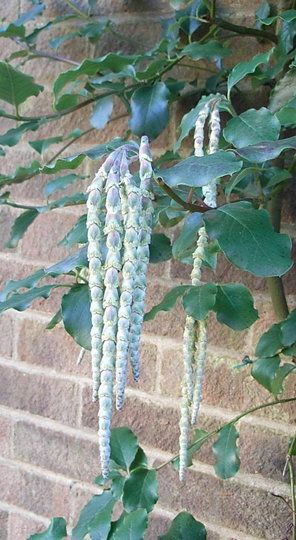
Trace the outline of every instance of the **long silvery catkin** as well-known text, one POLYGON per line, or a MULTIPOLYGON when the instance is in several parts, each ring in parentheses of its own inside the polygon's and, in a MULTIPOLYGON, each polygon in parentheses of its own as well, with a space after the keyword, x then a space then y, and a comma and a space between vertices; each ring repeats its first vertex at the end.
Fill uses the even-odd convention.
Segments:
POLYGON ((133 293, 135 284, 137 268, 137 252, 139 244, 140 236, 141 199, 139 187, 136 184, 129 170, 127 157, 124 154, 121 165, 121 198, 125 232, 123 245, 124 249, 120 303, 118 315, 117 347, 116 356, 116 407, 119 411, 123 405, 125 389, 129 348, 130 328, 130 323, 132 311, 133 293))
POLYGON ((116 158, 114 163, 108 175, 106 183, 106 218, 104 232, 106 237, 107 253, 105 264, 105 277, 104 281, 105 289, 103 301, 103 309, 104 307, 102 338, 102 356, 100 367, 99 410, 99 443, 101 462, 102 476, 108 478, 110 457, 110 438, 112 407, 113 383, 114 372, 116 353, 116 341, 119 299, 119 273, 122 265, 121 258, 122 236, 123 235, 121 205, 119 188, 120 174, 120 157, 116 158))
MULTIPOLYGON (((179 446, 180 450, 179 479, 184 481, 188 458, 188 439, 190 420, 190 407, 193 395, 193 366, 196 337, 196 322, 191 316, 186 317, 183 339, 183 360, 184 370, 182 384, 182 394, 180 412, 180 421, 179 425, 180 429, 179 446)), ((209 104, 205 104, 199 113, 195 124, 194 141, 194 152, 195 156, 199 157, 203 156, 204 132, 205 123, 209 113, 209 104)), ((194 268, 193 272, 197 278, 198 271, 200 280, 200 270, 198 266, 202 264, 202 252, 204 239, 200 237, 200 245, 198 245, 193 255, 194 268)))
POLYGON ((130 357, 134 380, 138 381, 139 377, 139 352, 141 331, 144 317, 145 298, 147 283, 147 270, 149 262, 149 248, 151 237, 153 213, 152 194, 150 190, 150 186, 153 172, 152 167, 152 159, 147 136, 142 136, 139 151, 140 172, 140 188, 142 208, 140 225, 141 225, 139 244, 137 251, 137 266, 131 318, 130 341, 130 357))
POLYGON ((93 400, 97 401, 100 378, 100 363, 102 348, 102 343, 101 338, 103 319, 103 300, 104 278, 102 264, 102 240, 103 234, 102 211, 102 194, 107 175, 113 163, 113 155, 111 155, 100 168, 94 179, 88 189, 87 211, 88 249, 89 271, 89 283, 91 299, 91 316, 92 320, 91 339, 92 372, 93 384, 93 400))
MULTIPOLYGON (((196 366, 194 391, 193 395, 191 424, 195 423, 198 415, 202 398, 202 392, 207 346, 207 322, 205 318, 204 320, 199 321, 199 331, 196 345, 195 362, 196 366)), ((220 126, 220 116, 217 102, 214 106, 210 116, 210 133, 208 153, 211 154, 217 151, 219 146, 220 126)), ((199 284, 194 282, 195 278, 200 279, 200 273, 202 261, 204 254, 204 249, 207 243, 207 235, 204 227, 201 227, 199 231, 199 238, 196 251, 193 256, 197 263, 196 267, 200 267, 197 274, 193 266, 192 279, 192 284, 199 284), (203 244, 203 249, 199 250, 199 244, 203 244)), ((215 181, 213 181, 207 185, 203 187, 204 203, 211 207, 216 207, 216 185, 215 181)))

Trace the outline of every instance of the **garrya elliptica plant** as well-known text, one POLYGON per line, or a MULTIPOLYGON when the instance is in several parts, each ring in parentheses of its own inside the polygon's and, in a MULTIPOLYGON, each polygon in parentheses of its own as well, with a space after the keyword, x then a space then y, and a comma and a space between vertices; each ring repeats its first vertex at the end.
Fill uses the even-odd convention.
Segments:
MULTIPOLYGON (((270 5, 266 2, 256 11, 254 26, 241 26, 222 16, 219 4, 212 0, 172 1, 172 13, 164 19, 162 37, 149 49, 135 45, 135 40, 119 32, 114 21, 97 19, 95 2, 89 1, 89 10, 84 10, 71 0, 67 0, 67 13, 48 20, 43 2, 35 2, 27 13, 0 28, 0 37, 13 41, 15 50, 0 62, 0 117, 12 125, 0 137, 1 159, 19 156, 17 149, 28 145, 40 156, 24 166, 17 163, 14 173, 0 175, 0 204, 18 211, 6 246, 16 248, 30 226, 40 214, 75 205, 87 205, 87 211, 59 243, 74 250, 67 258, 21 279, 6 282, 0 294, 0 310, 26 310, 38 298, 48 298, 52 291, 59 288, 63 291, 60 308, 47 327, 51 329, 60 323, 83 349, 92 350, 93 398, 99 398, 100 443, 104 477, 108 471, 111 398, 115 371, 117 409, 123 404, 128 353, 134 376, 138 378, 139 338, 142 325, 148 256, 152 264, 173 259, 192 266, 192 282, 176 286, 144 316, 148 322, 159 312, 171 310, 179 298, 186 313, 184 340, 184 376, 181 412, 180 454, 170 460, 183 479, 185 469, 204 442, 214 437, 215 473, 222 478, 234 477, 240 466, 237 423, 242 417, 259 409, 295 400, 293 395, 279 399, 285 380, 295 376, 296 312, 288 309, 282 278, 291 268, 291 239, 280 231, 283 195, 292 185, 295 163, 293 152, 296 148, 295 39, 296 11, 293 3, 270 5), (243 283, 204 282, 201 271, 210 268, 215 273, 217 260, 223 256, 237 268, 266 279, 278 322, 260 337, 253 356, 247 349, 239 369, 249 370, 252 378, 275 397, 247 411, 210 433, 197 429, 188 446, 190 423, 198 419, 207 340, 207 320, 212 311, 220 323, 238 331, 248 328, 258 319, 251 292, 243 283), (27 73, 41 57, 62 67, 52 84, 53 111, 32 116, 25 110, 29 98, 37 111, 44 87, 27 73), (14 200, 9 191, 10 186, 32 181, 41 174, 46 179, 43 203, 36 205, 14 200), (182 117, 174 146, 161 154, 156 138, 164 131, 177 104, 183 105, 192 100, 192 108, 182 117), (89 133, 96 133, 99 143, 101 131, 122 116, 129 117, 129 129, 106 143, 85 147, 89 133), (256 55, 234 64, 231 38, 239 35, 264 46, 256 55), (79 62, 58 51, 73 39, 89 41, 94 55, 79 62), (84 130, 76 127, 63 134, 63 118, 91 105, 90 126, 84 130), (100 57, 100 45, 111 32, 132 51, 127 55, 115 50, 100 57), (93 159, 99 172, 92 183, 84 164, 93 159), (184 142, 194 132, 194 155, 184 142), (53 135, 50 122, 61 121, 60 130, 53 135), (51 32, 48 51, 42 47, 49 28, 51 32), (120 103, 126 111, 116 116, 112 109, 120 103), (152 141, 153 168, 146 140, 152 141), (255 107, 260 102, 261 108, 247 108, 252 96, 255 107), (169 237, 159 230, 174 228, 169 237), (83 190, 74 189, 82 180, 83 190), (182 68, 176 77, 174 66, 182 68), (57 279, 68 275, 68 282, 57 279), (67 188, 68 195, 59 194, 67 188)), ((119 464, 110 433, 111 469, 104 497, 112 496, 123 503, 123 515, 116 521, 112 518, 113 498, 106 512, 96 511, 96 520, 86 519, 87 527, 76 534, 77 539, 89 534, 95 538, 94 527, 99 527, 103 538, 119 540, 136 522, 139 528, 136 538, 143 538, 147 524, 147 516, 157 499, 156 471, 148 467, 142 450, 131 451, 132 461, 119 464), (143 478, 144 492, 150 502, 145 508, 134 487, 143 478)), ((286 467, 290 478, 292 507, 295 508, 293 462, 295 443, 291 440, 286 467)), ((136 449, 132 442, 129 433, 127 447, 136 449)), ((204 539, 204 530, 192 534, 204 539)), ((173 532, 165 535, 166 540, 173 538, 173 532)), ((52 538, 63 538, 61 532, 52 538)))

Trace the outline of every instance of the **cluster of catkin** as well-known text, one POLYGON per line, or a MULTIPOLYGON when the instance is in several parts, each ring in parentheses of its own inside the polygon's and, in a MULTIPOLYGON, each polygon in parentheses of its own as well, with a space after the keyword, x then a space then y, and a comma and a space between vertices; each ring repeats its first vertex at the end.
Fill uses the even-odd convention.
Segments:
POLYGON ((88 189, 87 214, 89 275, 92 326, 91 333, 91 348, 93 383, 93 401, 99 400, 99 444, 102 475, 108 478, 110 457, 110 439, 114 376, 115 371, 116 408, 121 410, 124 399, 128 358, 130 358, 134 379, 139 380, 139 353, 140 337, 144 314, 144 305, 153 213, 152 195, 150 188, 152 173, 152 160, 147 136, 142 136, 139 148, 132 144, 127 144, 112 152, 102 165, 88 189), (139 159, 139 168, 140 184, 136 181, 129 168, 130 163, 139 159))
MULTIPOLYGON (((179 475, 180 480, 184 480, 188 459, 188 440, 190 425, 196 423, 197 418, 202 398, 202 388, 207 346, 207 319, 196 321, 191 317, 187 315, 185 325, 183 339, 183 354, 184 372, 183 376, 180 418, 180 436, 179 440, 180 450, 179 475)), ((194 143, 194 150, 195 156, 200 157, 204 155, 204 134, 206 121, 209 115, 209 137, 208 154, 218 151, 220 131, 220 118, 217 100, 206 104, 199 114, 195 124, 194 143)), ((197 286, 201 284, 201 269, 207 243, 207 234, 203 225, 199 230, 199 234, 196 248, 193 254, 193 267, 191 275, 192 285, 197 286)), ((214 181, 203 187, 204 202, 210 207, 216 207, 216 185, 214 181)))

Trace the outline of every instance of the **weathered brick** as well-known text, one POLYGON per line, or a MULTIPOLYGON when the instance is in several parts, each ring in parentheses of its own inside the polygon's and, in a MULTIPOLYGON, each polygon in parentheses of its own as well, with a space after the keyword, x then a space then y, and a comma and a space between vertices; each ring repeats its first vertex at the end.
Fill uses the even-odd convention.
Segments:
POLYGON ((91 441, 64 433, 45 428, 38 427, 27 422, 16 422, 14 436, 14 454, 17 459, 43 467, 52 471, 70 476, 71 478, 78 479, 85 481, 92 481, 99 473, 99 457, 97 444, 91 441))
POLYGON ((38 521, 30 517, 26 517, 23 515, 15 513, 11 513, 9 518, 10 524, 9 530, 11 539, 18 540, 27 538, 31 535, 36 534, 40 532, 45 530, 46 526, 45 524, 38 520, 38 521))
POLYGON ((75 223, 77 219, 74 215, 63 214, 60 210, 45 214, 41 214, 31 226, 30 231, 30 235, 25 234, 24 238, 22 239, 20 248, 21 254, 29 259, 39 259, 45 261, 45 262, 50 261, 56 262, 56 260, 67 256, 68 252, 62 247, 57 245, 58 243, 75 223), (32 238, 34 238, 34 242, 32 242, 32 238))
POLYGON ((13 323, 12 318, 8 315, 2 315, 1 320, 1 324, 0 347, 0 355, 6 357, 11 357, 13 348, 13 323))
MULTIPOLYGON (((159 413, 160 406, 153 401, 153 397, 145 399, 136 397, 126 396, 126 400, 123 408, 121 412, 114 411, 112 422, 113 427, 126 425, 130 427, 138 437, 140 443, 174 452, 178 446, 178 411, 170 407, 161 407, 161 414, 159 413)), ((85 388, 83 394, 82 424, 96 431, 97 427, 98 404, 91 403, 91 397, 90 388, 85 388)))
POLYGON ((10 457, 12 448, 13 426, 13 424, 11 420, 5 417, 0 417, 0 455, 4 457, 10 457))
POLYGON ((31 413, 47 417, 72 425, 76 425, 78 410, 78 386, 71 382, 24 372, 9 366, 2 365, 0 368, 0 403, 6 406, 27 411, 31 413), (26 391, 22 391, 25 387, 26 391))
POLYGON ((91 368, 87 358, 84 358, 81 364, 77 366, 76 361, 78 357, 80 348, 63 328, 57 327, 50 331, 45 329, 45 324, 29 320, 22 320, 20 323, 17 346, 18 356, 19 360, 38 365, 49 367, 61 372, 77 374, 83 376, 90 376, 91 368))
POLYGON ((2 511, 0 511, 0 540, 8 540, 8 519, 9 517, 8 512, 2 511))
POLYGON ((34 513, 50 517, 57 515, 61 515, 67 518, 70 512, 69 503, 69 497, 72 486, 60 484, 55 481, 40 476, 35 473, 22 470, 12 463, 10 464, 5 463, 0 465, 1 475, 0 479, 1 491, 1 499, 6 502, 26 509, 34 513))
POLYGON ((231 481, 223 481, 213 476, 190 469, 187 474, 186 483, 180 484, 176 472, 170 467, 164 467, 159 473, 160 504, 172 511, 180 511, 185 508, 200 520, 204 520, 264 538, 279 540, 279 538, 286 538, 291 522, 291 513, 287 506, 269 493, 256 487, 251 487, 231 481))
POLYGON ((157 514, 153 513, 149 515, 148 526, 147 532, 146 532, 145 536, 145 540, 155 540, 159 536, 165 534, 168 530, 170 526, 171 520, 167 517, 157 514))
MULTIPOLYGON (((74 485, 71 491, 70 499, 71 507, 71 516, 69 522, 69 526, 75 526, 79 518, 81 512, 83 508, 90 500, 94 494, 94 493, 89 490, 80 488, 82 487, 74 485)), ((101 493, 101 488, 97 487, 97 493, 101 493)))

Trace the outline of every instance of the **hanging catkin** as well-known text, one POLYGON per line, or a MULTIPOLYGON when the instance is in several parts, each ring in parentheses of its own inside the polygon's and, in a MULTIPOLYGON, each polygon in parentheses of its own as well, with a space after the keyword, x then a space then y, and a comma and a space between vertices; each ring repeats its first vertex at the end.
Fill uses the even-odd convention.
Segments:
POLYGON ((120 171, 120 158, 118 157, 111 168, 106 181, 106 219, 104 231, 106 239, 107 252, 105 266, 105 276, 104 281, 105 289, 103 301, 103 306, 104 312, 103 319, 102 342, 102 355, 100 367, 99 410, 99 444, 101 460, 102 473, 104 477, 108 476, 110 456, 110 438, 112 407, 113 381, 116 353, 116 339, 119 301, 119 272, 121 269, 121 252, 123 231, 120 195, 119 191, 120 171))
MULTIPOLYGON (((192 406, 191 423, 194 424, 197 419, 202 398, 202 391, 205 365, 207 348, 207 319, 198 321, 198 338, 196 343, 195 362, 195 380, 192 406)), ((207 237, 205 227, 201 227, 199 231, 199 238, 197 244, 197 248, 193 256, 196 263, 193 267, 192 276, 192 284, 196 285, 200 284, 201 269, 202 261, 204 257, 204 251, 207 244, 207 237)), ((208 152, 210 154, 215 153, 218 149, 219 145, 220 127, 220 116, 217 101, 213 107, 210 117, 210 132, 208 152)), ((216 207, 216 182, 212 181, 207 185, 203 187, 204 203, 211 207, 216 207)))
POLYGON ((140 148, 134 143, 129 143, 112 152, 99 170, 88 189, 87 214, 89 277, 92 325, 91 334, 91 348, 93 379, 93 400, 99 399, 99 441, 102 475, 108 478, 110 457, 110 439, 114 377, 116 370, 116 405, 118 409, 122 407, 125 389, 128 353, 130 353, 134 376, 138 380, 139 372, 139 346, 141 329, 144 315, 144 303, 153 211, 150 188, 152 173, 151 156, 147 137, 142 137, 140 148), (130 172, 129 163, 140 157, 140 188, 130 172))
MULTIPOLYGON (((183 360, 184 370, 182 384, 182 392, 180 414, 180 431, 179 444, 180 452, 179 479, 184 481, 188 458, 188 439, 190 420, 190 408, 193 392, 193 365, 196 336, 196 322, 191 316, 186 317, 183 339, 183 360)), ((205 123, 209 113, 209 106, 207 103, 201 110, 198 115, 195 126, 194 141, 194 150, 195 156, 199 157, 203 156, 204 132, 205 123)), ((197 273, 196 265, 198 260, 197 255, 198 247, 193 255, 194 267, 193 272, 197 273)))
POLYGON ((121 194, 124 223, 124 256, 122 272, 123 277, 122 281, 120 301, 118 316, 117 346, 116 359, 116 408, 120 410, 123 404, 125 389, 130 336, 130 325, 132 310, 133 295, 135 285, 137 266, 137 253, 140 237, 141 197, 139 189, 129 171, 127 158, 125 153, 122 163, 121 194))
POLYGON ((130 357, 133 375, 136 382, 139 378, 139 351, 141 332, 144 317, 145 299, 147 284, 147 272, 149 260, 149 248, 151 236, 153 213, 152 195, 150 187, 153 172, 152 167, 152 159, 147 136, 142 136, 139 151, 139 156, 140 168, 139 172, 140 176, 140 183, 141 203, 142 207, 140 224, 141 226, 139 242, 137 253, 137 266, 131 318, 130 345, 130 357))
POLYGON ((103 306, 102 301, 103 297, 104 279, 102 263, 102 245, 103 235, 102 212, 102 196, 104 185, 113 162, 114 156, 113 152, 99 170, 88 189, 87 210, 88 249, 89 271, 89 283, 91 299, 91 316, 92 320, 91 339, 92 372, 93 386, 93 400, 97 401, 100 378, 100 363, 102 348, 102 344, 101 337, 103 321, 103 306))

